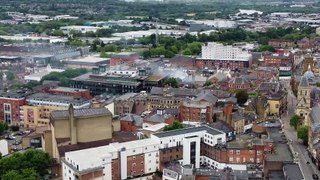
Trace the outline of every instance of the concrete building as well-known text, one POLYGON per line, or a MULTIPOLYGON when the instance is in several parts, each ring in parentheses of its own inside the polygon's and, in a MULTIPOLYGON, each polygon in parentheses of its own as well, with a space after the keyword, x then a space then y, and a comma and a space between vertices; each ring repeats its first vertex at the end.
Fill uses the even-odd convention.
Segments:
POLYGON ((109 58, 102 58, 93 56, 90 56, 81 58, 77 59, 74 59, 66 61, 68 67, 71 68, 83 68, 90 69, 90 70, 95 67, 97 67, 103 65, 109 66, 110 60, 109 58))
POLYGON ((232 70, 240 70, 245 68, 249 68, 251 64, 251 60, 252 56, 246 51, 244 51, 240 48, 229 46, 224 46, 223 44, 213 43, 215 42, 210 42, 205 45, 202 46, 201 55, 201 57, 196 59, 195 62, 195 66, 201 68, 209 67, 224 68, 229 68, 232 70))
POLYGON ((59 28, 61 29, 59 30, 62 30, 64 34, 68 34, 73 31, 80 31, 82 33, 92 32, 95 33, 98 29, 102 29, 98 27, 86 26, 64 26, 59 28))
POLYGON ((0 119, 4 122, 10 125, 16 125, 23 126, 24 120, 23 122, 22 106, 26 104, 26 101, 25 96, 28 94, 22 93, 2 93, 0 97, 0 119))

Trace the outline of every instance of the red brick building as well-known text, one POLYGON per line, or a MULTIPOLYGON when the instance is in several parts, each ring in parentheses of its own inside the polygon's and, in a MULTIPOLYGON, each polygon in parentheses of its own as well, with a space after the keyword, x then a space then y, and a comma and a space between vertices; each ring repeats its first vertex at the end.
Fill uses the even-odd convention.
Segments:
POLYGON ((206 122, 210 123, 213 122, 213 105, 210 103, 206 101, 199 101, 187 100, 183 102, 179 108, 179 119, 182 121, 201 122, 206 122))
POLYGON ((127 115, 121 118, 120 121, 121 131, 128 132, 135 132, 139 129, 142 128, 143 121, 143 117, 142 119, 141 116, 133 114, 127 114, 127 115))
POLYGON ((249 68, 251 65, 251 61, 247 61, 231 60, 219 60, 201 59, 195 59, 195 66, 198 68, 202 68, 206 67, 211 68, 223 68, 228 69, 228 68, 232 70, 241 70, 245 68, 249 68))
POLYGON ((121 65, 126 64, 130 66, 132 66, 136 60, 138 60, 140 57, 141 56, 135 53, 126 52, 122 52, 117 54, 112 55, 111 59, 110 60, 110 67, 114 66, 118 66, 121 65))
POLYGON ((0 95, 0 121, 2 121, 10 125, 23 125, 23 116, 22 106, 26 104, 25 94, 23 93, 5 93, 0 95))
POLYGON ((251 85, 250 81, 249 81, 243 77, 239 76, 241 77, 235 76, 237 77, 233 77, 228 83, 228 86, 229 90, 233 90, 246 89, 244 90, 250 89, 251 85))
POLYGON ((64 87, 56 87, 58 88, 49 89, 45 91, 50 94, 61 95, 69 96, 82 97, 87 99, 91 99, 93 97, 90 95, 90 91, 87 89, 80 89, 64 87))
POLYGON ((264 64, 267 66, 280 67, 278 66, 285 65, 292 65, 294 60, 294 55, 290 53, 286 53, 282 51, 278 51, 280 52, 270 54, 266 54, 264 57, 264 64))
POLYGON ((275 48, 281 48, 292 47, 294 46, 294 42, 290 40, 280 39, 273 39, 269 41, 268 44, 269 45, 275 48))

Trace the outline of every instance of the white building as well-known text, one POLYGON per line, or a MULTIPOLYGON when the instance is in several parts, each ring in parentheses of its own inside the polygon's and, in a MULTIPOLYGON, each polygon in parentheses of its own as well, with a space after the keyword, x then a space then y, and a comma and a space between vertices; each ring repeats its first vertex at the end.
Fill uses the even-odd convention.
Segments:
MULTIPOLYGON (((161 161, 160 154, 162 150, 170 148, 183 147, 183 154, 182 165, 186 165, 193 164, 195 168, 199 168, 205 158, 200 155, 200 142, 203 142, 208 145, 213 147, 217 144, 222 144, 226 143, 226 134, 216 129, 206 126, 198 126, 200 127, 187 128, 154 134, 149 139, 145 139, 121 143, 113 143, 105 146, 77 151, 67 152, 63 161, 62 159, 63 177, 64 180, 70 180, 81 179, 81 176, 89 176, 93 179, 101 179, 105 180, 118 179, 124 179, 147 176, 159 170, 161 161)), ((216 163, 217 168, 223 168, 227 165, 216 163)), ((240 169, 242 168, 247 165, 242 165, 240 169)))
POLYGON ((64 34, 69 34, 71 30, 72 31, 80 31, 82 33, 93 32, 95 33, 98 29, 102 29, 100 27, 84 26, 63 26, 65 27, 60 27, 60 30, 62 30, 64 34))
POLYGON ((89 108, 91 104, 89 100, 79 97, 68 96, 60 95, 56 95, 44 93, 36 93, 27 97, 26 100, 28 104, 28 105, 41 106, 49 106, 64 107, 68 108, 71 103, 75 109, 89 108))
POLYGON ((210 42, 206 44, 208 45, 204 45, 203 44, 202 49, 201 59, 223 60, 227 60, 232 61, 236 60, 237 61, 248 61, 251 59, 251 55, 247 52, 249 51, 244 51, 240 48, 231 46, 225 46, 222 44, 216 43, 214 42, 210 42))
POLYGON ((46 75, 50 74, 52 72, 62 72, 65 70, 61 69, 55 69, 51 68, 51 66, 49 65, 45 68, 38 69, 35 73, 28 75, 27 75, 23 78, 27 81, 35 81, 40 82, 43 76, 44 77, 46 75))

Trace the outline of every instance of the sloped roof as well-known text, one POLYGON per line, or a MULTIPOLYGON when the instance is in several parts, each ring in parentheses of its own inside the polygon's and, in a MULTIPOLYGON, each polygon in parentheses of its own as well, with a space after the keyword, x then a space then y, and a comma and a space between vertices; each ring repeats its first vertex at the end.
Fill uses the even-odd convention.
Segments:
POLYGON ((307 77, 305 76, 303 76, 300 81, 300 82, 299 86, 302 87, 309 87, 309 83, 307 77))
POLYGON ((218 100, 219 99, 210 92, 211 91, 207 91, 205 92, 201 92, 200 95, 199 93, 195 99, 195 101, 199 101, 204 100, 210 103, 215 104, 218 100))
MULTIPOLYGON (((110 111, 106 108, 90 108, 86 109, 75 109, 74 112, 74 117, 77 118, 82 118, 94 116, 99 117, 101 116, 112 115, 110 111)), ((58 111, 52 111, 51 113, 51 117, 52 117, 54 121, 54 119, 69 118, 70 114, 69 115, 69 110, 60 110, 58 111)))
POLYGON ((250 84, 250 82, 245 78, 241 76, 242 77, 233 77, 229 82, 229 84, 240 84, 238 85, 243 84, 250 84))
POLYGON ((135 126, 142 126, 143 122, 143 118, 141 116, 134 114, 127 114, 127 115, 121 118, 120 120, 122 121, 126 121, 134 123, 135 126))

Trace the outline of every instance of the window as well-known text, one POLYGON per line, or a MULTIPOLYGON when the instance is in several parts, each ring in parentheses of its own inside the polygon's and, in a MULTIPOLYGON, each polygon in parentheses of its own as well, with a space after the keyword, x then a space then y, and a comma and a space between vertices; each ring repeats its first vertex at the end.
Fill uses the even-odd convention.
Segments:
POLYGON ((233 157, 230 157, 229 160, 229 162, 233 162, 233 157))
POLYGON ((240 158, 238 156, 236 159, 237 164, 238 163, 240 163, 240 158))
POLYGON ((243 163, 247 162, 246 161, 246 158, 244 156, 243 158, 243 163))
POLYGON ((229 154, 233 154, 233 150, 229 150, 229 154))
POLYGON ((257 150, 257 155, 260 155, 261 153, 261 151, 259 150, 257 150))
POLYGON ((240 150, 236 150, 236 154, 239 155, 240 155, 240 150))

